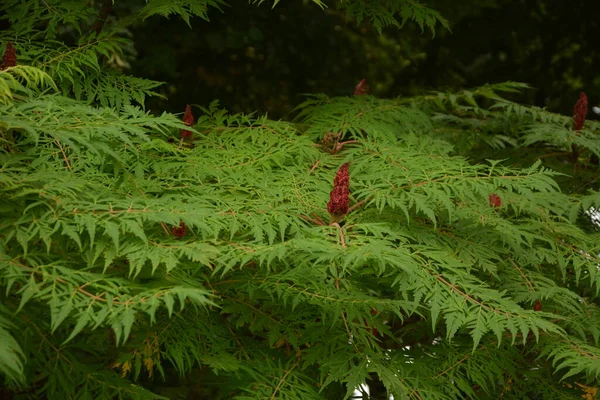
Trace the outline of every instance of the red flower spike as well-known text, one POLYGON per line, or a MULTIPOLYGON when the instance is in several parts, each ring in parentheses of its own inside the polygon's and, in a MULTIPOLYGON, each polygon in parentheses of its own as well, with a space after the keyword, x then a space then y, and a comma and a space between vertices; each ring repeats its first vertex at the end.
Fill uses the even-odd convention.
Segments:
POLYGON ((0 64, 0 70, 4 70, 10 67, 13 67, 17 65, 16 49, 14 47, 11 42, 8 42, 6 48, 5 52, 2 59, 2 64, 0 64))
POLYGON ((186 235, 187 229, 187 228, 183 221, 182 220, 177 228, 177 226, 172 228, 172 232, 174 236, 178 238, 182 238, 186 235))
POLYGON ((584 125, 588 111, 588 100, 586 94, 582 92, 579 98, 574 107, 574 130, 577 131, 582 129, 584 125))
POLYGON ((366 83, 366 79, 362 79, 355 87, 354 90, 353 95, 357 96, 358 95, 362 95, 367 94, 368 90, 368 87, 366 83))
POLYGON ((535 311, 542 311, 542 304, 538 298, 535 303, 533 309, 535 311))
POLYGON ((344 163, 339 169, 334 180, 334 187, 330 194, 330 200, 328 203, 328 212, 334 216, 343 216, 348 212, 349 206, 349 185, 350 181, 348 167, 348 163, 344 163))
MULTIPOLYGON (((191 110, 191 106, 190 105, 186 105, 186 107, 183 119, 184 124, 188 126, 192 126, 195 122, 195 120, 191 110)), ((185 140, 191 137, 192 133, 191 131, 182 129, 181 128, 180 133, 181 138, 185 140)))
POLYGON ((498 208, 501 207, 502 203, 501 199, 498 195, 494 193, 489 196, 489 201, 490 207, 498 208))

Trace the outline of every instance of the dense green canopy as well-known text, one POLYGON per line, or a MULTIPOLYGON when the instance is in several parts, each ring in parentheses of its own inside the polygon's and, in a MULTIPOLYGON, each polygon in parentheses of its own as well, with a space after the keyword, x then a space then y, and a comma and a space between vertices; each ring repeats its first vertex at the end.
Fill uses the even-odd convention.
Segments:
POLYGON ((131 1, 7 0, 0 5, 0 214, 0 397, 23 399, 320 399, 347 399, 364 381, 371 387, 371 399, 579 399, 597 396, 600 376, 600 254, 598 171, 600 125, 590 111, 600 97, 596 75, 595 18, 586 5, 555 1, 432 1, 428 6, 416 0, 253 1, 237 3, 214 0, 141 0, 131 1))

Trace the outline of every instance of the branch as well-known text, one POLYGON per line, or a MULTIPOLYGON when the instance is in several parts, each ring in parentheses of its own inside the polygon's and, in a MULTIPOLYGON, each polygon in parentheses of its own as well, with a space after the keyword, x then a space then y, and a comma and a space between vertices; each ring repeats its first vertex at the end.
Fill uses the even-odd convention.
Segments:
POLYGON ((61 144, 59 140, 57 139, 55 139, 55 141, 59 147, 60 150, 62 154, 67 167, 69 171, 72 171, 72 167, 61 144))
POLYGON ((272 400, 276 399, 276 395, 279 390, 281 386, 285 381, 290 373, 298 366, 298 363, 295 363, 290 369, 286 371, 284 375, 279 381, 275 388, 271 397, 269 398, 272 400))
POLYGON ((94 32, 98 35, 102 30, 107 19, 112 9, 113 4, 113 0, 104 0, 101 12, 100 14, 92 26, 90 30, 94 32))

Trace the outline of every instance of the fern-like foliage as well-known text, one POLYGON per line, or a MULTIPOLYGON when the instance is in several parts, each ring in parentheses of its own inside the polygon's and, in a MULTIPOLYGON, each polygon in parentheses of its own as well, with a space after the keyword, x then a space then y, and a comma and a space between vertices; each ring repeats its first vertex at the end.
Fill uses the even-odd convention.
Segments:
POLYGON ((56 84, 48 74, 36 68, 27 66, 16 66, 7 68, 3 73, 0 73, 0 103, 5 104, 9 104, 16 98, 28 95, 32 93, 28 88, 33 88, 37 89, 44 88, 58 90, 56 84))
POLYGON ((402 27, 407 21, 414 21, 421 27, 421 31, 428 27, 434 34, 436 25, 439 24, 448 29, 450 24, 436 11, 427 7, 418 0, 388 0, 384 1, 368 2, 357 0, 341 0, 338 7, 350 18, 354 19, 359 24, 364 21, 368 21, 373 24, 373 27, 379 31, 388 26, 402 27))
MULTIPOLYGON (((347 19, 355 21, 359 25, 366 22, 372 25, 376 30, 380 32, 385 28, 391 26, 398 28, 402 27, 409 21, 416 22, 423 32, 427 27, 434 35, 437 24, 449 30, 449 22, 438 12, 430 8, 423 4, 418 0, 390 0, 371 2, 356 0, 341 0, 333 2, 329 2, 322 0, 311 0, 311 3, 323 9, 332 5, 342 13, 347 19)), ((252 2, 260 5, 266 2, 266 0, 252 0, 252 2)), ((282 0, 274 0, 271 2, 273 7, 277 6, 282 0)))
MULTIPOLYGON (((43 36, 15 11, 9 14, 15 26, 2 40, 18 32, 29 32, 15 41, 20 63, 0 71, 0 367, 6 392, 24 398, 157 399, 178 397, 225 399, 346 399, 365 380, 400 399, 559 398, 579 398, 581 385, 595 384, 600 376, 599 233, 584 231, 577 216, 600 203, 599 193, 573 194, 561 190, 556 180, 565 177, 537 162, 519 168, 500 161, 477 162, 458 155, 460 146, 447 140, 460 135, 495 145, 554 144, 566 139, 595 151, 592 122, 576 134, 568 130, 570 118, 504 100, 502 93, 525 89, 522 84, 508 83, 458 93, 432 94, 410 99, 381 100, 368 96, 332 98, 317 94, 299 106, 295 123, 226 112, 216 103, 193 109, 198 121, 191 127, 172 114, 152 115, 140 106, 155 85, 105 68, 105 58, 128 44, 108 27, 100 33, 82 33, 78 45, 65 46, 55 32, 43 36), (337 171, 348 162, 350 207, 344 215, 331 215, 327 208, 337 171), (181 128, 192 132, 189 140, 176 138, 181 128)), ((202 2, 150 2, 131 18, 154 15, 203 16, 202 2)), ((58 26, 70 22, 34 1, 13 9, 35 11, 40 23, 58 26)), ((382 5, 423 7, 418 3, 401 1, 382 5)))
MULTIPOLYGON (((122 54, 122 50, 127 44, 127 40, 115 36, 111 34, 102 33, 85 38, 81 38, 78 47, 68 47, 59 42, 44 40, 41 36, 35 35, 36 41, 23 42, 19 41, 15 42, 15 46, 19 48, 19 63, 32 66, 47 74, 55 82, 62 93, 86 102, 119 109, 124 106, 134 103, 143 105, 146 96, 156 96, 154 89, 159 86, 160 82, 128 76, 106 69, 101 60, 108 58, 112 54, 122 54)), ((3 38, 6 42, 10 35, 8 34, 3 38)))
POLYGON ((505 94, 515 94, 527 89, 527 85, 514 82, 508 82, 500 84, 489 85, 456 93, 436 93, 409 99, 398 100, 401 105, 411 103, 424 108, 435 114, 432 119, 438 127, 438 136, 454 143, 458 152, 463 153, 474 147, 478 148, 487 147, 493 149, 503 149, 509 147, 536 147, 547 151, 541 157, 556 156, 567 158, 577 166, 582 155, 600 157, 597 137, 600 127, 596 121, 586 121, 583 129, 575 130, 573 117, 554 113, 539 107, 519 104, 505 98, 505 94))
POLYGON ((82 33, 82 27, 83 23, 92 21, 97 15, 97 10, 89 2, 83 1, 71 1, 49 0, 45 1, 29 0, 6 0, 0 7, 0 11, 2 14, 2 19, 8 20, 12 26, 9 31, 14 36, 10 39, 13 40, 24 35, 29 36, 41 26, 45 30, 39 34, 46 39, 52 39, 56 38, 58 31, 67 27, 82 33))
POLYGON ((24 383, 24 354, 18 342, 11 334, 10 330, 14 330, 15 326, 10 321, 7 317, 11 314, 10 310, 3 306, 0 309, 2 313, 0 320, 0 370, 6 377, 8 381, 14 384, 20 384, 24 383))
MULTIPOLYGON (((16 316, 15 328, 4 328, 17 341, 16 328, 25 333, 19 344, 27 361, 28 384, 56 399, 76 387, 83 387, 91 395, 151 398, 125 383, 142 375, 166 375, 171 367, 184 374, 201 365, 219 374, 235 374, 239 379, 226 385, 239 398, 324 398, 315 385, 350 395, 356 386, 374 374, 395 396, 446 398, 493 396, 526 377, 519 368, 506 376, 506 365, 518 355, 525 363, 537 362, 529 354, 540 353, 538 379, 552 382, 552 359, 567 380, 598 377, 595 357, 600 321, 593 299, 600 284, 596 258, 597 243, 573 225, 573 210, 581 210, 582 202, 559 192, 551 172, 538 164, 520 171, 496 164, 472 165, 448 154, 452 147, 430 135, 433 126, 425 113, 413 107, 367 97, 329 99, 319 96, 301 105, 298 124, 225 113, 214 104, 204 110, 195 127, 194 148, 164 141, 170 132, 185 127, 172 116, 153 117, 132 107, 119 112, 91 107, 57 95, 38 95, 4 105, 2 131, 7 144, 2 160, 2 281, 7 289, 5 304, 16 316), (330 225, 326 207, 335 169, 345 161, 350 161, 352 210, 342 224, 330 225), (326 152, 321 136, 332 131, 348 142, 338 152, 326 152), (49 363, 59 362, 61 372, 77 365, 78 374, 34 375, 49 363), (490 206, 488 198, 493 192, 503 199, 500 208, 490 206), (187 236, 177 239, 172 228, 184 224, 187 236), (536 299, 544 303, 544 311, 530 310, 536 299), (576 346, 590 355, 589 362, 572 349, 576 346), (482 369, 480 358, 496 360, 482 369), (591 288, 585 295, 568 287, 591 288), (29 344, 48 343, 41 348, 29 344)), ((542 390, 561 392, 560 384, 550 384, 542 390)))
POLYGON ((178 0, 174 1, 170 0, 149 0, 145 6, 137 12, 142 19, 148 18, 154 15, 159 15, 164 17, 168 17, 171 15, 178 15, 190 26, 190 18, 195 17, 199 17, 205 20, 209 21, 208 12, 209 7, 215 8, 221 10, 222 7, 225 6, 225 2, 221 0, 178 0))

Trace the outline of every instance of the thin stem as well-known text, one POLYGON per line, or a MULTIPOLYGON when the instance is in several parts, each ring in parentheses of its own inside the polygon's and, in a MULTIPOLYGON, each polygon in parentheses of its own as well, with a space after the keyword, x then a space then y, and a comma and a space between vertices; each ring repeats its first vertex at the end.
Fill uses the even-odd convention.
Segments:
POLYGON ((91 31, 95 32, 97 35, 100 34, 109 15, 112 10, 113 0, 104 0, 102 7, 101 13, 100 14, 92 26, 91 31))
POLYGON ((298 366, 298 363, 295 363, 290 369, 285 372, 284 376, 280 379, 273 392, 273 393, 270 398, 272 400, 276 399, 276 395, 280 388, 287 378, 290 373, 298 366))
POLYGON ((72 167, 66 154, 63 148, 63 147, 58 139, 55 139, 55 141, 59 147, 60 150, 63 156, 63 158, 69 171, 72 171, 72 167))

